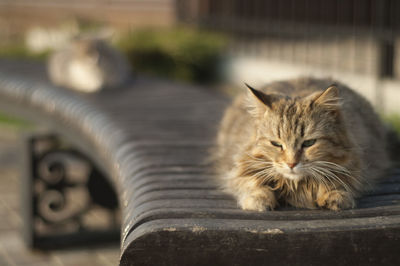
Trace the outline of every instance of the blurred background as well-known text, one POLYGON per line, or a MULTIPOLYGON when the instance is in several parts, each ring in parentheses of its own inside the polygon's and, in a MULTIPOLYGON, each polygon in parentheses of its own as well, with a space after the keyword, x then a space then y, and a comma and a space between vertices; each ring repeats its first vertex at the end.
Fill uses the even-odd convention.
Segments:
MULTIPOLYGON (((269 81, 307 75, 318 77, 331 77, 347 84, 370 100, 384 118, 400 131, 400 15, 400 1, 391 0, 164 0, 0 0, 0 59, 12 60, 45 61, 51 52, 60 48, 76 36, 88 34, 106 37, 114 47, 122 52, 131 65, 134 73, 176 80, 182 82, 199 84, 206 89, 218 90, 231 95, 243 90, 243 81, 257 87, 269 81)), ((0 220, 0 265, 31 265, 27 261, 37 261, 37 265, 49 264, 68 265, 86 265, 85 260, 96 261, 98 265, 115 265, 119 252, 118 244, 101 250, 72 251, 66 253, 33 254, 26 250, 26 261, 16 261, 12 254, 20 254, 16 258, 23 259, 21 251, 22 245, 15 236, 15 231, 20 221, 16 193, 10 187, 17 187, 15 143, 15 133, 28 126, 25 122, 0 114, 0 215, 5 218, 0 220)))
POLYGON ((38 60, 44 60, 50 51, 58 48, 76 35, 92 33, 108 37, 111 42, 127 56, 135 72, 143 72, 174 79, 228 88, 241 87, 244 81, 256 86, 268 81, 302 75, 330 77, 343 81, 366 96, 382 113, 390 115, 400 112, 398 82, 400 75, 398 30, 400 26, 400 2, 392 0, 283 0, 279 1, 267 0, 185 0, 89 0, 85 1, 43 0, 32 1, 26 0, 0 0, 0 57, 26 57, 38 60))
POLYGON ((273 80, 302 75, 331 77, 341 80, 364 94, 382 113, 395 113, 400 111, 396 100, 400 97, 398 85, 400 74, 400 57, 397 33, 400 26, 400 2, 392 0, 283 0, 279 1, 267 0, 147 0, 89 0, 85 1, 43 0, 32 1, 26 0, 0 0, 0 57, 27 57, 35 59, 44 59, 50 51, 56 49, 75 36, 89 32, 108 36, 111 42, 129 58, 135 72, 142 72, 190 82, 242 87, 242 82, 249 82, 255 86, 273 80))

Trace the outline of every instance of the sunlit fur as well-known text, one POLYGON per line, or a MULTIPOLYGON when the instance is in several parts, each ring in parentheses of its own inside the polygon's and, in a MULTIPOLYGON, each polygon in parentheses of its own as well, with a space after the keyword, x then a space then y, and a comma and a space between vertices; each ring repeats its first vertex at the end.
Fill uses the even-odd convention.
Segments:
POLYGON ((379 119, 368 102, 359 95, 343 85, 331 86, 334 81, 306 78, 293 80, 273 83, 261 89, 238 96, 226 112, 221 124, 217 140, 217 147, 214 154, 219 180, 224 189, 235 196, 241 209, 258 211, 271 210, 283 203, 298 207, 311 208, 324 208, 337 210, 355 207, 355 198, 372 187, 383 174, 389 163, 386 149, 385 130, 379 119), (314 144, 308 147, 303 146, 304 141, 316 139, 314 144), (283 147, 274 146, 271 141, 278 143, 283 147), (289 164, 297 164, 291 169, 289 164))
POLYGON ((50 56, 48 64, 48 71, 50 80, 56 85, 84 92, 95 92, 104 89, 117 88, 123 85, 129 79, 130 68, 125 58, 115 49, 102 40, 93 38, 82 38, 84 37, 72 41, 62 48, 56 51, 50 56))

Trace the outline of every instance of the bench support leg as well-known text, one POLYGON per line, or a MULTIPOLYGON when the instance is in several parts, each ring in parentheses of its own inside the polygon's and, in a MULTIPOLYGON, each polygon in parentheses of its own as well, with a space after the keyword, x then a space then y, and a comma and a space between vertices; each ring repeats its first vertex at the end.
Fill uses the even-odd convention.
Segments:
POLYGON ((52 135, 31 135, 25 138, 23 155, 24 171, 22 181, 22 215, 24 222, 24 238, 28 246, 39 248, 57 248, 66 246, 119 240, 119 214, 117 197, 113 189, 108 181, 89 159, 79 152, 68 146, 57 137, 52 135))

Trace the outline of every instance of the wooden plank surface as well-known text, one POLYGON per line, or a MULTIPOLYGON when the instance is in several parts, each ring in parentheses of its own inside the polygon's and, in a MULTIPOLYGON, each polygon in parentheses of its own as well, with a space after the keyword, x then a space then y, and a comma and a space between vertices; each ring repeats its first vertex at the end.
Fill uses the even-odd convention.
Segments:
POLYGON ((39 64, 10 61, 0 61, 0 107, 32 118, 49 126, 69 138, 98 164, 105 168, 117 190, 123 212, 121 265, 142 265, 150 262, 154 265, 172 265, 174 261, 183 265, 219 262, 232 265, 247 262, 277 264, 282 261, 296 265, 321 265, 322 259, 328 259, 326 265, 344 263, 362 263, 369 266, 377 262, 388 263, 400 262, 400 256, 393 252, 400 237, 400 171, 395 171, 376 189, 359 200, 357 209, 336 212, 323 210, 300 210, 284 206, 273 212, 259 213, 240 210, 232 197, 220 191, 210 170, 208 155, 222 111, 228 102, 224 97, 207 89, 139 76, 127 88, 90 95, 76 93, 51 86, 44 75, 44 67, 39 64), (333 261, 341 252, 343 256, 337 261, 333 261), (309 250, 311 245, 317 248, 309 250), (314 255, 314 259, 306 257, 314 255))

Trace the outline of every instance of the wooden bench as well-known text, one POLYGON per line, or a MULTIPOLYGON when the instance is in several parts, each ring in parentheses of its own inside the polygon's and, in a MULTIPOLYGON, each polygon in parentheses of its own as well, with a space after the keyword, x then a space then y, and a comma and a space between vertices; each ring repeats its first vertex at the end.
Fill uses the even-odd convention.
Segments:
POLYGON ((399 265, 400 215, 400 173, 396 171, 375 191, 359 200, 357 209, 337 212, 318 210, 297 210, 289 208, 263 213, 249 212, 240 210, 233 199, 216 188, 207 159, 207 151, 211 147, 219 119, 228 100, 215 92, 193 86, 173 83, 169 81, 138 77, 129 87, 118 90, 86 95, 52 87, 46 79, 43 65, 29 62, 0 61, 0 110, 28 118, 45 125, 55 133, 65 139, 102 172, 115 190, 121 210, 121 265, 350 265, 399 265))

